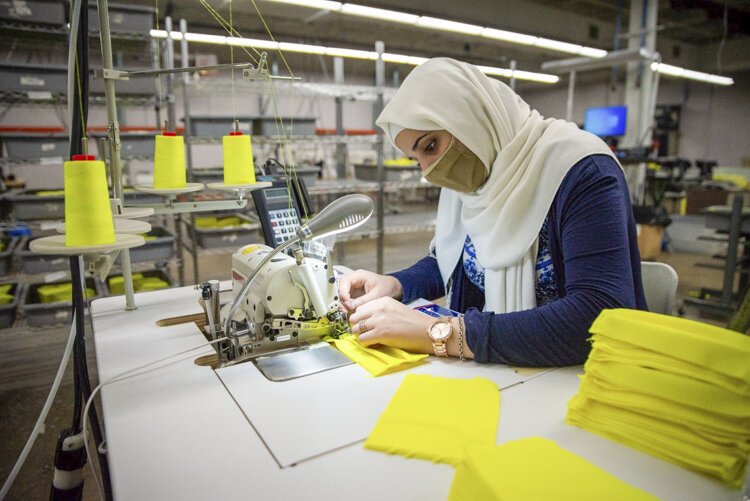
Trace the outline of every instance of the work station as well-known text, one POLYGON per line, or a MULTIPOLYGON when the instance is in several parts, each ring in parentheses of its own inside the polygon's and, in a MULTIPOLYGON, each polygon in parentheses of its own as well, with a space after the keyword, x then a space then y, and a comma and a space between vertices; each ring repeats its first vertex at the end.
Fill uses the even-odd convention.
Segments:
POLYGON ((740 501, 750 498, 750 207, 750 150, 744 137, 750 114, 750 6, 740 1, 632 0, 628 2, 520 0, 432 2, 293 0, 139 0, 123 4, 99 0, 31 0, 0 5, 0 103, 0 421, 6 436, 0 457, 0 500, 366 499, 425 500, 639 499, 740 501))

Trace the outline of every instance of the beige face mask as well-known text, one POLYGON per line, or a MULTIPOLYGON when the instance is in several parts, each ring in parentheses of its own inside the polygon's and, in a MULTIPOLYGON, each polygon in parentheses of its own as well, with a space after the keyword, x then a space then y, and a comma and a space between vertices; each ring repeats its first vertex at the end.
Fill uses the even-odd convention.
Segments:
POLYGON ((449 146, 440 158, 427 168, 423 174, 424 178, 432 184, 457 191, 466 193, 475 192, 485 181, 488 175, 487 170, 481 160, 471 152, 459 146, 454 137, 449 146))

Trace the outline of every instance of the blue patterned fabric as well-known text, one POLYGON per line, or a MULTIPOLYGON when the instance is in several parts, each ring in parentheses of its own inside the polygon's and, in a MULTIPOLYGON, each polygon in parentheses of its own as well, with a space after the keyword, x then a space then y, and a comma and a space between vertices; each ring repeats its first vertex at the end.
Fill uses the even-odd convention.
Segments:
POLYGON ((537 257, 537 261, 535 267, 537 280, 535 289, 537 306, 541 306, 549 303, 559 298, 556 276, 551 255, 549 243, 549 219, 546 217, 539 235, 539 244, 537 257))
MULTIPOLYGON (((537 281, 535 289, 537 304, 539 306, 552 302, 559 297, 555 272, 550 251, 548 234, 549 220, 545 219, 539 235, 539 245, 536 266, 535 266, 537 281)), ((475 246, 467 235, 462 256, 464 272, 471 283, 484 292, 485 269, 477 260, 475 246)))

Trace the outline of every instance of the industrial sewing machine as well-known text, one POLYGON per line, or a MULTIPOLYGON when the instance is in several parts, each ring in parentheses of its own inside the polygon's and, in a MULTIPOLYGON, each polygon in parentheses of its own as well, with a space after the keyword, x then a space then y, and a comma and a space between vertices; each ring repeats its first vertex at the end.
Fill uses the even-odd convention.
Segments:
POLYGON ((348 364, 349 360, 320 340, 328 336, 336 337, 350 331, 346 314, 339 310, 338 282, 331 258, 333 236, 361 225, 370 217, 373 209, 371 199, 363 195, 350 195, 336 200, 298 230, 295 236, 275 248, 260 244, 248 245, 237 250, 232 257, 232 280, 234 301, 219 311, 217 295, 209 295, 206 308, 214 339, 225 337, 225 341, 216 343, 221 365, 231 365, 251 359, 270 380, 285 380, 348 364))

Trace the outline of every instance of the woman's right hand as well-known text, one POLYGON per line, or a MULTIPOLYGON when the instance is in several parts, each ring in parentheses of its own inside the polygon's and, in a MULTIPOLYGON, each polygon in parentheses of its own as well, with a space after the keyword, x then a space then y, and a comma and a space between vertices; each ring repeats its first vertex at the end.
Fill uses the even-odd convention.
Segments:
POLYGON ((381 297, 391 297, 395 299, 400 299, 403 294, 403 289, 401 283, 395 278, 391 276, 381 275, 361 269, 344 275, 339 278, 339 291, 340 303, 345 310, 350 313, 355 311, 357 307, 368 302, 381 297))

